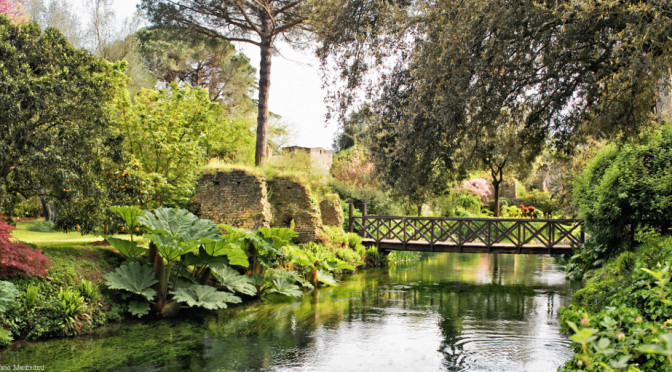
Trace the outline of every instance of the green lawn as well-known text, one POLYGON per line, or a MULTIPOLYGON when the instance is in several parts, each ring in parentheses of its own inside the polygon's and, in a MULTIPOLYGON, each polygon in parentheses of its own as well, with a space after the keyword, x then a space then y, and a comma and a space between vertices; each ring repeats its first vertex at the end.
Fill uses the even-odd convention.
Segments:
POLYGON ((94 242, 103 240, 103 238, 99 236, 90 234, 83 235, 77 232, 70 232, 66 233, 62 232, 37 232, 28 230, 35 222, 24 222, 22 223, 18 223, 16 229, 12 231, 12 235, 15 239, 26 243, 35 245, 40 248, 57 247, 67 247, 87 245, 94 242))
MULTIPOLYGON (((40 232, 30 231, 29 229, 35 222, 19 222, 15 230, 12 231, 12 235, 15 239, 35 246, 39 248, 62 248, 91 246, 91 243, 104 240, 101 236, 92 234, 83 234, 76 232, 40 232)), ((114 235, 115 237, 123 239, 130 239, 130 235, 125 234, 121 235, 114 235)), ((140 237, 134 237, 143 245, 144 240, 140 237)), ((110 248, 106 246, 97 246, 97 248, 110 248)))

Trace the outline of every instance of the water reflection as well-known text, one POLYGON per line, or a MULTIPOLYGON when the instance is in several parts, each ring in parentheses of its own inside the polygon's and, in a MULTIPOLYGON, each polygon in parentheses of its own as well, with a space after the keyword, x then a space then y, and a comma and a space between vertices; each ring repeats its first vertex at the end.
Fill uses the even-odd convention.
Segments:
POLYGON ((51 341, 29 345, 19 351, 7 351, 0 356, 2 364, 17 363, 43 364, 54 367, 76 365, 88 370, 231 371, 404 371, 411 370, 434 371, 552 371, 570 357, 567 340, 558 334, 557 310, 567 302, 563 269, 551 256, 452 254, 429 255, 416 264, 358 273, 348 278, 338 287, 322 289, 293 302, 277 304, 256 304, 227 310, 203 319, 159 322, 149 325, 131 325, 115 327, 106 336, 51 341))

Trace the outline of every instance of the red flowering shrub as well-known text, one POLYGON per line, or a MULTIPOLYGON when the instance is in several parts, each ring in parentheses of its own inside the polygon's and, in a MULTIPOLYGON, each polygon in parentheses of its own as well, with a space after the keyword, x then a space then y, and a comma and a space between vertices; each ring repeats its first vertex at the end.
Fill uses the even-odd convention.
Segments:
POLYGON ((14 276, 20 273, 24 273, 28 275, 37 275, 43 277, 47 275, 47 271, 46 267, 49 263, 49 259, 43 255, 41 250, 36 250, 24 243, 10 241, 10 231, 15 228, 4 221, 4 216, 0 214, 0 278, 6 278, 14 276))
POLYGON ((531 218, 535 217, 535 213, 536 209, 534 206, 526 206, 522 204, 520 206, 522 214, 523 217, 527 217, 531 218))

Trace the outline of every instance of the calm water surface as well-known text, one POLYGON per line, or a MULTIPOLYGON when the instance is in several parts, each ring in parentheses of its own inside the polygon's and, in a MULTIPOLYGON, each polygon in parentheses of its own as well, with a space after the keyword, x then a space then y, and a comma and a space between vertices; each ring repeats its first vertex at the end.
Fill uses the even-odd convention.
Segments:
POLYGON ((268 304, 259 303, 225 310, 208 317, 106 327, 93 336, 14 345, 13 349, 0 354, 0 365, 19 364, 44 365, 46 370, 127 371, 437 371, 553 371, 571 357, 568 340, 560 334, 557 320, 559 308, 568 302, 568 285, 564 279, 564 269, 552 256, 516 255, 432 254, 413 264, 363 272, 347 277, 338 287, 321 289, 292 302, 268 304))

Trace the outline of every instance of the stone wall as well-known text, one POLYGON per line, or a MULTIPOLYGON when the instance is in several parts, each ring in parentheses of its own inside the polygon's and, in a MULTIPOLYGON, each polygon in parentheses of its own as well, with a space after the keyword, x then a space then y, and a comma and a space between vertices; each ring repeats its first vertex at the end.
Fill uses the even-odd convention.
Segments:
POLYGON ((344 221, 344 217, 340 199, 337 194, 329 194, 325 196, 325 199, 320 202, 320 210, 321 218, 323 225, 334 226, 343 226, 344 221))
POLYGON ((207 173, 202 176, 197 184, 195 199, 201 206, 201 216, 218 224, 225 224, 254 230, 263 227, 271 226, 271 207, 268 201, 266 182, 263 176, 240 170, 220 171, 213 173, 207 173))
POLYGON ((300 235, 297 239, 299 243, 303 243, 311 241, 316 242, 325 242, 326 238, 323 232, 322 223, 318 207, 312 199, 308 187, 288 177, 279 176, 267 181, 269 192, 269 201, 271 205, 272 214, 271 227, 290 227, 293 223, 295 231, 300 235))

